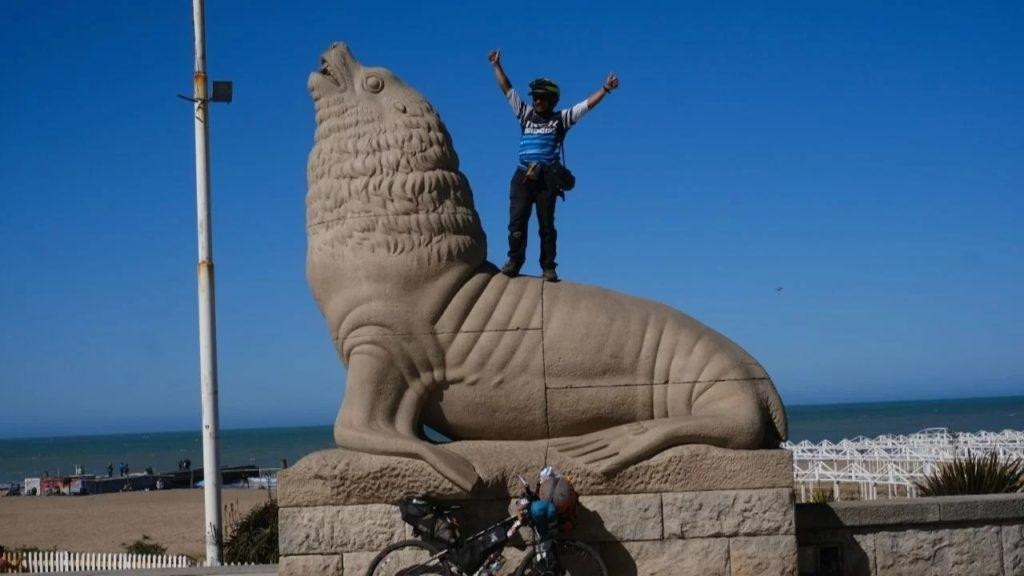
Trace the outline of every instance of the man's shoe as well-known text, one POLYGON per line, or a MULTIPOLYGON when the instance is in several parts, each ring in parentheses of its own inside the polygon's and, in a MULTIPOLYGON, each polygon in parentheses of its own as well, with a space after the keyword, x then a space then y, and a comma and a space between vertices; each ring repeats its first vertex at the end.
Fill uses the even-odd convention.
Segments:
POLYGON ((514 277, 518 276, 521 265, 509 259, 501 268, 501 273, 509 277, 514 277))
POLYGON ((551 282, 558 282, 559 278, 557 274, 555 269, 551 268, 552 269, 543 269, 543 277, 544 281, 551 282))

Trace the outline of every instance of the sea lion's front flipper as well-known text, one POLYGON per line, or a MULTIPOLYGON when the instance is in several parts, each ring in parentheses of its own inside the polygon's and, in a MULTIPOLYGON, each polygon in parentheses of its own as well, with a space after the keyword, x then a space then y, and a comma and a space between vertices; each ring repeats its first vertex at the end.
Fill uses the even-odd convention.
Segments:
POLYGON ((417 459, 425 461, 446 478, 467 492, 471 492, 479 480, 479 476, 472 464, 463 457, 440 446, 434 445, 420 439, 401 436, 395 431, 378 428, 359 428, 335 424, 335 441, 341 447, 353 450, 390 456, 398 456, 417 459))
POLYGON ((418 405, 423 394, 408 384, 384 347, 368 343, 361 345, 350 354, 345 397, 334 426, 335 443, 340 447, 363 452, 420 459, 428 463, 441 474, 467 492, 471 491, 480 478, 474 466, 465 458, 440 446, 434 445, 416 436, 413 431, 418 430, 418 405))

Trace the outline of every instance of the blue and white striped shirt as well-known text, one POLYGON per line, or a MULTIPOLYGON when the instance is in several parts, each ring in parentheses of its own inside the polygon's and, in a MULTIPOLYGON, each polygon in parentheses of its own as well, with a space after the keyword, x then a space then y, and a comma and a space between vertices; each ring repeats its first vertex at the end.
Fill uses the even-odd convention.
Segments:
POLYGON ((513 87, 507 94, 508 101, 520 123, 522 133, 519 148, 519 163, 525 167, 534 162, 544 165, 559 163, 559 147, 567 131, 590 110, 586 99, 570 108, 543 115, 536 112, 533 107, 523 103, 513 87))

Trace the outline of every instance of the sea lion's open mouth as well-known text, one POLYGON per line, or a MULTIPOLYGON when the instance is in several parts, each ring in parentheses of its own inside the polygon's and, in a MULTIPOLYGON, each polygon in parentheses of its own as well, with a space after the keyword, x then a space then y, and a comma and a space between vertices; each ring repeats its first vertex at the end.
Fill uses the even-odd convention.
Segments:
POLYGON ((332 70, 330 64, 326 58, 327 57, 321 57, 319 73, 332 81, 336 85, 341 85, 338 79, 332 70))
MULTIPOLYGON (((337 42, 321 55, 319 68, 310 74, 310 85, 311 91, 316 84, 328 79, 332 85, 342 91, 346 91, 351 85, 351 81, 353 77, 352 70, 353 65, 358 65, 346 46, 337 42)), ((323 85, 324 89, 329 85, 323 85)))

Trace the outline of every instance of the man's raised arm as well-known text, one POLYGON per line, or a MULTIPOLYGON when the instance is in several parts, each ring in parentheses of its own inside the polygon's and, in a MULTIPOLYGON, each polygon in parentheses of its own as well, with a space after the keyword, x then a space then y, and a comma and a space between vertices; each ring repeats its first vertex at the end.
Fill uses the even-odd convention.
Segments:
POLYGON ((494 69, 498 84, 503 94, 507 94, 512 87, 510 82, 503 69, 500 60, 500 50, 493 50, 488 55, 488 59, 494 69))
POLYGON ((610 73, 606 79, 602 87, 588 98, 587 101, 588 109, 592 109, 608 94, 619 86, 619 81, 617 77, 614 73, 610 73))

